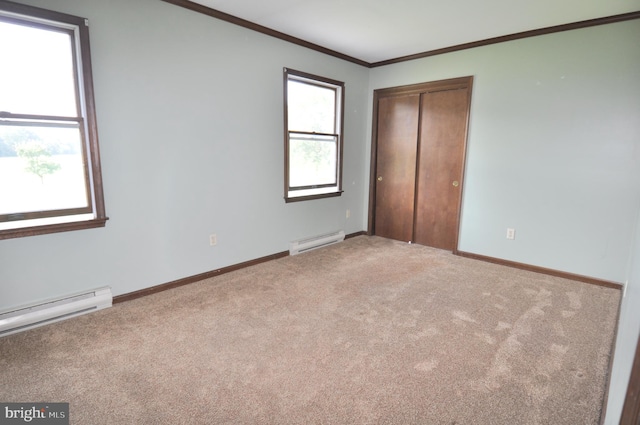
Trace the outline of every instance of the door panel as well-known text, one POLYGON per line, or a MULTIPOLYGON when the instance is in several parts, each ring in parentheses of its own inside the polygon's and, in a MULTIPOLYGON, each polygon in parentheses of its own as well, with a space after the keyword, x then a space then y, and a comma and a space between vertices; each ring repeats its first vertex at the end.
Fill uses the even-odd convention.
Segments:
POLYGON ((379 99, 378 105, 377 136, 377 154, 375 184, 376 189, 375 208, 375 235, 405 241, 411 241, 413 232, 415 180, 420 94, 386 97, 379 99))
POLYGON ((441 249, 456 250, 458 237, 467 132, 473 77, 463 77, 452 79, 374 90, 374 123, 368 233, 404 241, 411 241, 441 249))
POLYGON ((420 131, 415 212, 414 242, 442 249, 456 250, 460 201, 460 193, 462 186, 464 149, 466 141, 466 130, 468 99, 468 88, 422 93, 421 101, 420 131))

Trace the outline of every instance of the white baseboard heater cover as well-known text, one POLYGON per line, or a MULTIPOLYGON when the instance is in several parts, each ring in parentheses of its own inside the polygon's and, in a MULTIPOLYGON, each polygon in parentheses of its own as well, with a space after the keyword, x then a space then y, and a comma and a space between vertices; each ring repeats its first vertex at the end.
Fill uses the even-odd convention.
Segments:
POLYGON ((85 314, 112 306, 112 295, 110 287, 105 287, 90 291, 44 302, 0 312, 0 337, 12 334, 37 327, 85 314))
POLYGON ((296 255, 308 251, 329 245, 343 241, 345 237, 345 232, 341 230, 332 233, 321 235, 300 240, 291 242, 289 251, 290 255, 296 255))

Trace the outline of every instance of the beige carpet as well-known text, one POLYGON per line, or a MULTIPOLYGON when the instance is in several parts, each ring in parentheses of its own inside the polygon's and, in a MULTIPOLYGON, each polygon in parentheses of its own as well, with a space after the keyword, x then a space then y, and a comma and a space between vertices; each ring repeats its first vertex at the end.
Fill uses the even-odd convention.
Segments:
POLYGON ((294 257, 287 257, 118 305, 90 315, 0 339, 0 402, 25 401, 70 402, 71 424, 523 424, 585 425, 599 423, 618 306, 620 291, 509 268, 455 256, 444 251, 362 235, 342 243, 294 257))

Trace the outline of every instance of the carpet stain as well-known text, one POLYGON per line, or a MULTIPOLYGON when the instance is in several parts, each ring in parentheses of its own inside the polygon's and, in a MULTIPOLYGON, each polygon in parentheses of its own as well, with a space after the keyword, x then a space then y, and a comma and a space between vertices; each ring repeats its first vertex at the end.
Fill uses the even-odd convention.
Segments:
POLYGON ((568 346, 561 345, 557 344, 552 344, 550 350, 553 353, 555 353, 559 355, 563 355, 567 353, 568 349, 568 346))
POLYGON ((476 388, 480 389, 485 388, 485 389, 494 390, 501 387, 501 381, 505 380, 511 375, 511 369, 510 362, 512 358, 516 357, 521 348, 522 344, 518 341, 517 336, 512 334, 503 342, 499 346, 492 363, 484 378, 477 382, 476 388))
POLYGON ((409 334, 409 337, 415 340, 421 339, 427 337, 433 337, 438 335, 442 333, 438 328, 434 327, 430 327, 428 328, 420 331, 420 332, 413 334, 409 334))
POLYGON ((557 336, 564 337, 566 336, 564 329, 564 328, 560 322, 557 322, 553 324, 553 328, 557 336))
POLYGON ((510 324, 505 322, 499 321, 498 324, 495 329, 497 331, 502 331, 508 329, 509 329, 513 326, 510 324))
POLYGON ((570 307, 571 308, 575 310, 578 310, 582 308, 582 304, 580 294, 577 293, 572 291, 568 291, 570 292, 565 292, 569 299, 570 307))
POLYGON ((412 310, 408 313, 402 313, 398 315, 392 319, 394 325, 399 327, 406 328, 411 328, 416 327, 417 322, 417 318, 420 316, 421 312, 420 310, 412 310))
POLYGON ((490 335, 484 332, 480 332, 482 333, 475 333, 475 336, 479 338, 485 342, 491 345, 495 344, 497 340, 490 335))
MULTIPOLYGON (((535 292, 535 298, 536 302, 520 316, 513 326, 508 337, 504 341, 499 344, 491 365, 488 369, 483 379, 477 382, 475 387, 479 389, 484 389, 495 390, 501 387, 504 382, 508 382, 515 378, 511 375, 512 367, 518 364, 523 345, 519 339, 526 339, 531 334, 531 330, 534 324, 545 316, 544 308, 550 306, 551 302, 550 298, 551 292, 544 289, 535 292)), ((562 353, 563 346, 552 344, 551 352, 555 354, 551 356, 545 362, 550 362, 554 371, 561 359, 557 359, 557 355, 562 353)), ((539 399, 544 399, 544 395, 540 393, 535 396, 539 399)), ((529 295, 533 295, 530 290, 525 288, 525 292, 529 295)))
POLYGON ((584 371, 577 369, 579 370, 572 370, 572 372, 576 378, 581 379, 585 379, 586 375, 584 372, 584 371))
POLYGON ((537 371, 541 374, 551 377, 555 373, 561 369, 563 364, 564 358, 568 351, 569 347, 554 343, 550 345, 547 353, 538 360, 537 371))
POLYGON ((438 365, 438 361, 434 359, 432 359, 419 363, 414 366, 415 369, 424 372, 430 372, 434 370, 438 365))
POLYGON ((497 294, 496 297, 500 299, 503 303, 509 303, 510 301, 511 300, 507 297, 503 295, 499 294, 497 294))
POLYGON ((478 322, 472 318, 469 314, 463 311, 455 310, 451 314, 458 319, 466 322, 475 323, 477 324, 478 322))

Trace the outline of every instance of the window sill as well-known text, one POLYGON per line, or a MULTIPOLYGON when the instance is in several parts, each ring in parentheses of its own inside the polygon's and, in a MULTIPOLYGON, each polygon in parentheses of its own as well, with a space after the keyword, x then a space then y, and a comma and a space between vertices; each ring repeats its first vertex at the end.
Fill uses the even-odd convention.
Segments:
POLYGON ((303 201, 318 199, 333 197, 339 197, 344 192, 342 191, 337 191, 339 192, 334 192, 319 194, 295 197, 285 197, 285 202, 287 203, 303 201))
POLYGON ((74 222, 37 226, 3 230, 0 231, 0 240, 7 239, 40 235, 46 234, 63 232, 95 228, 104 227, 108 218, 106 217, 96 219, 74 222))

